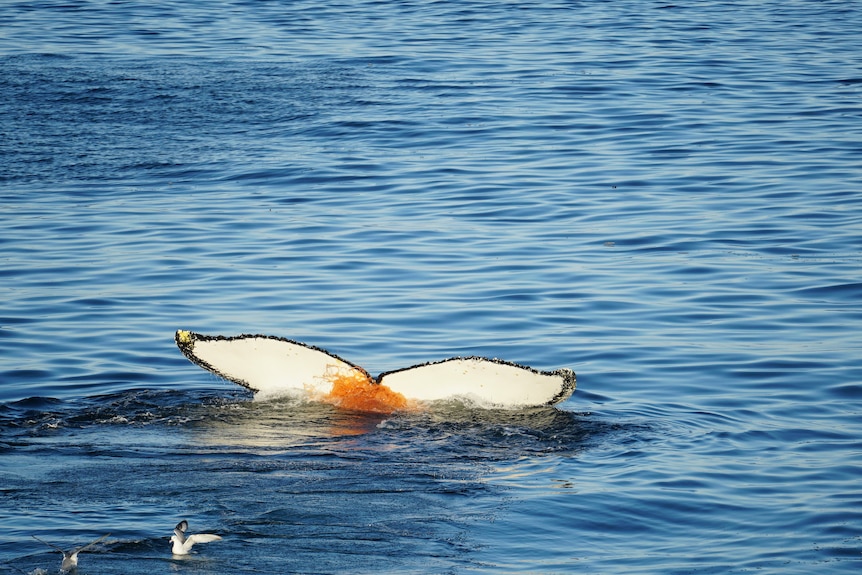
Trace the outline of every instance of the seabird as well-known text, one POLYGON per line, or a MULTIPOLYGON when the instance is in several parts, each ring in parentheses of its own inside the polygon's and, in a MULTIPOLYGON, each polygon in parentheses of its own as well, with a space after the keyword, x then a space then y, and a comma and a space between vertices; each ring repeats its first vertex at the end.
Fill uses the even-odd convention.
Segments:
POLYGON ((172 553, 175 555, 187 555, 195 543, 203 543, 215 541, 222 539, 220 536, 212 534, 193 534, 186 536, 186 532, 188 529, 188 522, 183 520, 174 527, 174 534, 170 539, 172 543, 172 553))
POLYGON ((40 539, 34 535, 30 535, 38 541, 62 553, 63 555, 60 571, 64 573, 68 572, 77 568, 79 553, 88 549, 107 538, 111 534, 107 534, 83 546, 66 551, 52 544, 40 539))

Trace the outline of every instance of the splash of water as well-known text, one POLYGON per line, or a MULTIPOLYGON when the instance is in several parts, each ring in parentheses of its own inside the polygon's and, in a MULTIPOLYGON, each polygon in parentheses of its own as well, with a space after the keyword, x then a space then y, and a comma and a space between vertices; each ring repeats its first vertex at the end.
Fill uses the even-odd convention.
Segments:
POLYGON ((350 410, 388 414, 398 410, 407 410, 416 408, 415 402, 411 402, 403 395, 394 391, 385 385, 374 383, 368 375, 357 370, 346 371, 342 370, 330 370, 325 376, 332 384, 331 391, 322 399, 341 408, 350 410))

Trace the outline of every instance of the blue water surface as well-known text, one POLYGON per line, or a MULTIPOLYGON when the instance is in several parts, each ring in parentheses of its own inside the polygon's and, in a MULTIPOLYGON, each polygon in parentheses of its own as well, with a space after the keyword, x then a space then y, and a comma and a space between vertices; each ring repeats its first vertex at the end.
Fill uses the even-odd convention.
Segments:
POLYGON ((0 570, 56 573, 61 556, 30 536, 70 548, 111 532, 106 542, 80 555, 81 574, 196 573, 856 573, 862 560, 862 39, 859 2, 660 1, 546 2, 423 1, 77 2, 6 2, 0 13, 0 570), (213 334, 265 333, 318 345, 375 373, 458 355, 498 357, 543 369, 570 367, 578 373, 578 391, 559 407, 514 411, 445 404, 419 413, 363 414, 298 400, 261 401, 187 362, 172 342, 177 328, 213 334), (197 530, 223 535, 184 560, 171 557, 167 537, 184 517, 197 530))

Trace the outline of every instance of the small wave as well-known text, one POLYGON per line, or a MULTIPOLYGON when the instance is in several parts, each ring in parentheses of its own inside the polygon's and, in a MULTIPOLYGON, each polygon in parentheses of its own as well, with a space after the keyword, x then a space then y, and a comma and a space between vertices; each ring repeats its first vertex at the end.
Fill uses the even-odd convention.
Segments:
POLYGON ((862 298, 862 283, 843 283, 798 290, 796 293, 823 300, 843 302, 857 304, 862 298))
POLYGON ((36 433, 67 428, 81 429, 96 426, 141 426, 154 424, 173 425, 182 425, 205 417, 204 406, 214 405, 231 400, 187 391, 131 390, 125 392, 94 396, 73 401, 65 401, 51 397, 32 397, 0 405, 0 432, 36 433))

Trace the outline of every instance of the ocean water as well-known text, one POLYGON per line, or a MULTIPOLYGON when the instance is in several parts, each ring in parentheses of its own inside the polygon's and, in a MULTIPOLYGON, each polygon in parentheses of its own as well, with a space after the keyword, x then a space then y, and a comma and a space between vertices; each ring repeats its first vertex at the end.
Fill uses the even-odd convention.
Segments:
POLYGON ((30 536, 71 548, 110 532, 104 544, 81 554, 79 573, 591 573, 858 573, 862 563, 862 49, 861 3, 832 1, 397 1, 135 2, 3 2, 0 17, 0 572, 57 572, 61 556, 30 536), (458 355, 496 356, 542 369, 573 368, 579 376, 576 394, 555 409, 497 410, 452 403, 415 413, 367 414, 297 400, 261 401, 187 362, 172 342, 178 328, 213 334, 265 333, 316 344, 375 373, 458 355), (182 560, 171 557, 167 540, 178 520, 224 537, 182 560))

